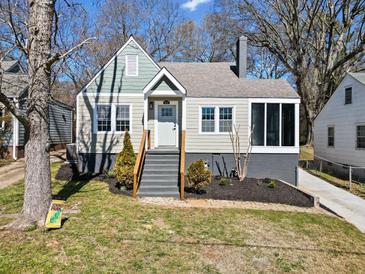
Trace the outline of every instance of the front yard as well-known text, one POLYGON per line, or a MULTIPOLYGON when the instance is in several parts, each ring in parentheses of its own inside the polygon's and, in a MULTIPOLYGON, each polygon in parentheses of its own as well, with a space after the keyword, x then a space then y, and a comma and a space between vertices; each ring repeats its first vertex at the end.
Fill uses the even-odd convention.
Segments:
MULTIPOLYGON (((231 273, 264 271, 269 272, 345 272, 360 273, 365 267, 365 235, 360 233, 355 227, 337 218, 318 214, 238 209, 216 209, 168 208, 140 204, 128 197, 109 193, 107 184, 96 181, 80 181, 68 183, 54 180, 53 186, 54 194, 67 200, 66 207, 82 210, 77 214, 68 215, 62 229, 50 231, 36 230, 25 232, 16 232, 0 231, 0 272, 11 273, 18 272, 69 272, 176 273, 180 272, 201 273, 231 273)), ((0 190, 0 214, 16 213, 20 210, 22 202, 22 183, 0 190)), ((0 227, 11 220, 6 218, 0 218, 0 227)), ((58 165, 53 165, 53 172, 57 169, 58 165)))

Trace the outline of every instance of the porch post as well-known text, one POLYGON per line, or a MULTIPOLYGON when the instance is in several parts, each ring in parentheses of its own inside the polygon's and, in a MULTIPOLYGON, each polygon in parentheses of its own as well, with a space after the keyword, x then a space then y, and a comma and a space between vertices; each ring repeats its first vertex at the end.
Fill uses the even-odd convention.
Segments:
MULTIPOLYGON (((144 94, 144 117, 143 115, 144 119, 144 130, 148 130, 148 99, 147 94, 144 94)), ((146 138, 146 141, 145 146, 147 150, 148 148, 148 138, 146 138)))

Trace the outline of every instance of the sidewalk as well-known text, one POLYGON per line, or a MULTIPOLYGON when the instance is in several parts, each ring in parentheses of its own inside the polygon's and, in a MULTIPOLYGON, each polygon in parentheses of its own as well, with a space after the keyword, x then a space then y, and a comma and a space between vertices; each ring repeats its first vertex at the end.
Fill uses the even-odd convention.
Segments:
MULTIPOLYGON (((0 167, 0 189, 4 188, 21 180, 24 178, 24 169, 25 165, 24 158, 22 158, 10 164, 3 167, 0 167)), ((65 160, 66 154, 65 150, 61 150, 57 151, 52 151, 51 154, 50 159, 51 163, 60 162, 64 162, 65 160)))
POLYGON ((365 233, 365 200, 359 197, 339 188, 334 186, 315 176, 310 174, 302 169, 298 167, 298 187, 306 191, 310 192, 314 194, 320 198, 320 203, 324 206, 331 210, 338 215, 342 217, 357 227, 361 231, 365 233))

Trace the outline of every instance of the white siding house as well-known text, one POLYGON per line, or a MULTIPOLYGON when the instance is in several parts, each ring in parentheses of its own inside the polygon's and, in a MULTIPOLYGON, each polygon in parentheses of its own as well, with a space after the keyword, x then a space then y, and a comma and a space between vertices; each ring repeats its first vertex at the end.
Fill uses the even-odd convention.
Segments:
POLYGON ((314 145, 315 155, 329 160, 338 163, 355 166, 365 166, 365 72, 359 72, 357 73, 348 73, 343 80, 327 103, 315 120, 314 127, 314 145))

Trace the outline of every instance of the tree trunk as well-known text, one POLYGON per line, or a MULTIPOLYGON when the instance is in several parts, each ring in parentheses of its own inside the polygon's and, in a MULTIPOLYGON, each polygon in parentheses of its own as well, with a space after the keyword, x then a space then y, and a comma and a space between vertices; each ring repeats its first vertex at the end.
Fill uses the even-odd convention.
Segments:
POLYGON ((54 13, 54 1, 50 0, 29 0, 29 49, 28 64, 29 86, 29 93, 27 103, 27 113, 29 121, 29 125, 28 140, 25 147, 25 188, 23 208, 20 218, 13 223, 10 227, 14 229, 24 229, 30 225, 35 224, 43 227, 51 199, 51 181, 49 151, 49 130, 48 132, 49 120, 48 105, 50 93, 50 66, 48 61, 51 54, 51 44, 52 24, 54 13))

